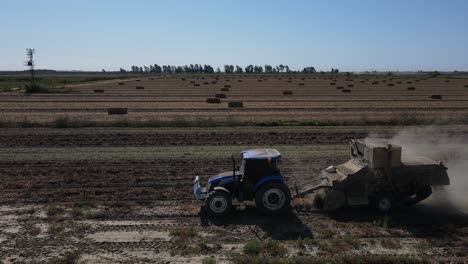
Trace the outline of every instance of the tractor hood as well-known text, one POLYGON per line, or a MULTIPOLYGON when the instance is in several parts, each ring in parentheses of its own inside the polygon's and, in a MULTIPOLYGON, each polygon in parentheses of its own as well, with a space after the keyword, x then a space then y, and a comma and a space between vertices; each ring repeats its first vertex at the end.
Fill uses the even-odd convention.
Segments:
POLYGON ((208 183, 208 184, 212 184, 216 183, 220 185, 224 185, 224 184, 232 182, 234 178, 234 176, 241 176, 240 172, 236 172, 236 173, 237 174, 233 175, 233 171, 226 171, 228 172, 223 172, 213 176, 209 178, 208 183))

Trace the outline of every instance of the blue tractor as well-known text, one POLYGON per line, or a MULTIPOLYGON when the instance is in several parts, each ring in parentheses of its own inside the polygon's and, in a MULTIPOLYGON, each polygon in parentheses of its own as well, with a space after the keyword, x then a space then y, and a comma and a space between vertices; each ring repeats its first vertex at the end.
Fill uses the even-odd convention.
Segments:
POLYGON ((201 187, 198 175, 194 181, 193 191, 197 200, 205 202, 204 208, 211 216, 223 216, 229 213, 232 208, 232 202, 234 198, 238 201, 255 201, 257 209, 264 213, 271 214, 277 214, 286 212, 290 209, 291 195, 289 189, 285 183, 285 178, 281 175, 278 167, 281 157, 279 151, 275 149, 254 149, 241 152, 242 159, 240 165, 236 167, 236 160, 232 156, 233 167, 232 171, 221 173, 209 178, 208 183, 206 187, 201 187))

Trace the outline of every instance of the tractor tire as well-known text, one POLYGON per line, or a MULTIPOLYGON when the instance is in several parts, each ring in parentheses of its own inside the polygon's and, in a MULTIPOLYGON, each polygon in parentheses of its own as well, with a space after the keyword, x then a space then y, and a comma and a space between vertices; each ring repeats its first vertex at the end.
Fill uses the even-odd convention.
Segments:
POLYGON ((393 209, 396 205, 396 201, 391 193, 380 193, 373 195, 370 199, 370 204, 374 210, 384 213, 388 212, 393 209))
POLYGON ((204 207, 207 213, 212 216, 218 217, 227 215, 231 210, 232 208, 232 198, 230 194, 224 191, 216 191, 211 194, 210 194, 205 203, 204 207))
POLYGON ((291 196, 289 189, 283 182, 274 181, 273 182, 266 183, 259 188, 255 194, 255 202, 257 209, 263 213, 268 214, 282 214, 288 212, 290 208, 291 196))

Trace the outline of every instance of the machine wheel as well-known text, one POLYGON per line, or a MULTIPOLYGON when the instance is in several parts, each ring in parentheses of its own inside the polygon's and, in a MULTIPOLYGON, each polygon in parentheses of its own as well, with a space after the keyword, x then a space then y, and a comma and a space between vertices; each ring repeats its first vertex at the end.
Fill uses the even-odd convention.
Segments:
POLYGON ((283 213, 287 212, 290 207, 291 197, 290 192, 288 188, 284 183, 275 181, 264 184, 260 187, 255 194, 255 201, 257 209, 264 213, 270 214, 279 213, 283 213))
POLYGON ((394 206, 395 208, 395 200, 391 194, 389 193, 382 193, 374 195, 371 199, 371 204, 374 209, 380 212, 386 212, 390 211, 394 206))
POLYGON ((224 191, 216 191, 210 195, 209 196, 206 201, 205 205, 205 209, 208 213, 209 214, 213 216, 224 216, 228 214, 231 210, 232 206, 232 199, 230 195, 226 192, 224 191))

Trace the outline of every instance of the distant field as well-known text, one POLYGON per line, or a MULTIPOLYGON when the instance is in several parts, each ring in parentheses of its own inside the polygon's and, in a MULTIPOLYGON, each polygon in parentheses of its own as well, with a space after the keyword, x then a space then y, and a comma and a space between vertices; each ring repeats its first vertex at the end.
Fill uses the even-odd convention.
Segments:
MULTIPOLYGON (((41 93, 26 95, 18 92, 4 93, 0 99, 0 121, 3 126, 53 126, 58 122, 65 126, 194 126, 256 124, 261 125, 343 125, 355 124, 362 125, 375 124, 402 125, 440 122, 451 123, 466 123, 468 106, 468 80, 462 76, 429 78, 418 75, 389 76, 385 75, 338 76, 320 75, 215 75, 153 76, 141 77, 124 80, 111 80, 120 77, 103 75, 94 76, 53 76, 45 77, 40 81, 52 86, 60 86, 72 91, 68 93, 41 93), (108 108, 128 108, 128 115, 108 115, 108 108), (243 107, 229 107, 229 102, 242 102, 243 107)), ((0 77, 4 84, 9 78, 18 83, 27 83, 27 77, 10 77, 0 77)))

